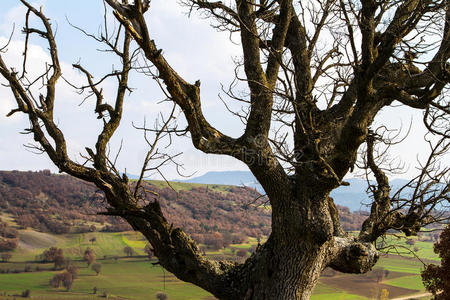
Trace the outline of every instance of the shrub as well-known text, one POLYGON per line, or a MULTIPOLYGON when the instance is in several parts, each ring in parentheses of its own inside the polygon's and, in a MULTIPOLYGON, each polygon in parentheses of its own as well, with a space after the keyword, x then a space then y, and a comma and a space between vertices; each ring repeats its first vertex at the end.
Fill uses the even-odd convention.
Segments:
POLYGON ((156 299, 161 300, 166 300, 168 299, 168 295, 162 292, 157 292, 156 295, 156 299))

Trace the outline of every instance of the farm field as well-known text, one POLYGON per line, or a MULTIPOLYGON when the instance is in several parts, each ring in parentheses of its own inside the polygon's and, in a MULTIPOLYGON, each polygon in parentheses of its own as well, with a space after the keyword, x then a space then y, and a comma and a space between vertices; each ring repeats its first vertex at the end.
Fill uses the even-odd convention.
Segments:
MULTIPOLYGON (((195 286, 180 281, 159 266, 152 264, 144 254, 145 241, 140 234, 134 232, 112 233, 97 232, 81 234, 51 235, 23 229, 20 233, 20 243, 10 262, 0 263, 0 295, 0 299, 11 299, 29 288, 33 299, 97 299, 105 294, 110 299, 155 299, 156 292, 163 291, 173 300, 215 299, 210 294, 195 286), (62 248, 66 257, 70 257, 74 264, 79 267, 79 276, 74 282, 72 289, 68 292, 63 288, 54 289, 49 286, 50 279, 61 271, 52 271, 52 264, 35 263, 35 257, 51 246, 62 248), (81 260, 84 250, 88 247, 92 248, 102 266, 102 270, 98 276, 81 260), (122 249, 126 246, 131 246, 135 252, 134 257, 126 257, 122 249), (98 288, 97 293, 93 294, 94 287, 98 288), (90 241, 93 237, 97 238, 95 242, 90 241), (30 272, 22 272, 26 267, 30 272)), ((386 255, 381 257, 373 272, 362 275, 343 274, 334 272, 325 272, 313 293, 312 300, 339 299, 378 299, 382 289, 388 290, 390 300, 398 297, 423 293, 424 289, 420 279, 421 262, 417 259, 392 255, 386 255)), ((250 238, 247 243, 236 245, 217 251, 206 251, 206 255, 212 257, 230 258, 237 249, 251 249, 258 241, 250 238)), ((432 248, 432 243, 424 243, 426 247, 424 251, 426 260, 437 260, 428 250, 432 248)), ((416 246, 420 247, 422 242, 418 242, 416 246)))

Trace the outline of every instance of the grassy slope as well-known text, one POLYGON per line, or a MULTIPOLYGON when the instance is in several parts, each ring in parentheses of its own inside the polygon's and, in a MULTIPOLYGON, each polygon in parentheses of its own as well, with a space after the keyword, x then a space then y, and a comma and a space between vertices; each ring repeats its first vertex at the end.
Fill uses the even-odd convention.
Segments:
POLYGON ((419 241, 417 237, 409 237, 406 239, 412 239, 416 242, 413 246, 405 244, 406 237, 400 236, 403 238, 397 238, 393 236, 387 236, 386 241, 388 245, 393 245, 400 246, 395 249, 392 249, 386 252, 391 254, 395 254, 400 253, 402 256, 413 257, 416 255, 422 259, 425 259, 439 261, 439 257, 434 253, 433 248, 433 243, 429 242, 419 241), (419 250, 418 252, 414 252, 413 250, 416 246, 419 250))
MULTIPOLYGON (((0 264, 0 269, 23 269, 25 265, 29 265, 34 270, 36 266, 50 268, 51 264, 43 265, 26 262, 32 260, 45 249, 51 246, 63 247, 65 254, 73 259, 80 259, 87 246, 93 248, 103 267, 102 272, 98 277, 81 262, 76 262, 80 267, 80 277, 75 282, 71 292, 49 288, 48 281, 56 272, 43 272, 12 274, 0 274, 0 291, 7 291, 12 294, 31 288, 33 296, 40 296, 44 299, 87 299, 95 286, 99 289, 99 293, 105 291, 109 294, 118 295, 135 299, 148 299, 153 298, 156 292, 163 290, 173 299, 177 300, 198 299, 206 299, 210 294, 192 285, 179 281, 166 271, 165 290, 164 286, 164 274, 162 268, 151 265, 145 258, 122 258, 117 261, 110 259, 114 256, 124 256, 123 248, 128 245, 133 247, 138 255, 143 255, 143 249, 146 243, 139 234, 133 232, 121 233, 104 233, 98 232, 83 234, 72 234, 55 236, 37 233, 29 230, 24 232, 27 248, 18 249, 14 254, 12 263, 0 264), (88 241, 91 237, 96 237, 97 241, 93 244, 88 241), (107 259, 103 260, 105 254, 107 259)), ((406 273, 405 276, 393 279, 388 279, 382 283, 389 285, 413 289, 423 290, 420 280, 421 263, 413 259, 407 259, 394 256, 382 257, 377 265, 391 271, 406 273)), ((327 299, 367 299, 360 296, 319 283, 314 292, 312 299, 316 300, 327 299)), ((231 245, 235 248, 249 248, 256 243, 256 239, 250 239, 248 243, 240 245, 231 245)), ((206 253, 210 255, 231 255, 231 249, 222 249, 224 250, 206 253)))
MULTIPOLYGON (((229 190, 232 186, 228 185, 214 184, 205 184, 195 183, 175 182, 170 182, 170 187, 174 189, 177 193, 181 190, 191 190, 195 187, 208 187, 210 190, 218 192, 227 193, 229 192, 229 190)), ((164 188, 169 187, 168 183, 166 181, 154 180, 150 180, 149 182, 153 185, 160 189, 164 188)))
POLYGON ((80 266, 80 271, 79 278, 75 280, 73 287, 70 293, 64 291, 64 289, 53 289, 48 286, 48 282, 54 274, 59 272, 42 272, 15 274, 0 274, 0 290, 5 291, 9 294, 18 293, 28 288, 32 291, 33 296, 50 296, 58 298, 72 298, 77 299, 77 295, 87 295, 92 294, 93 287, 97 287, 99 295, 105 291, 109 294, 118 295, 135 299, 148 299, 153 298, 156 292, 163 290, 170 295, 170 299, 202 299, 209 296, 208 293, 192 285, 185 284, 166 272, 166 278, 164 284, 164 271, 159 267, 154 266, 145 259, 129 258, 131 259, 121 259, 117 261, 111 260, 99 260, 102 264, 102 272, 97 276, 92 270, 88 269, 84 263, 80 262, 75 263, 80 266))

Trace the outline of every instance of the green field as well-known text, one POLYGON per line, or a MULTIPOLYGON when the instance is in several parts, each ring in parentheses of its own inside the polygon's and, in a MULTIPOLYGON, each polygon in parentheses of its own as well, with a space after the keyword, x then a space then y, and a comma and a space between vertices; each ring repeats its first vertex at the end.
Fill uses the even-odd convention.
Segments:
POLYGON ((178 192, 182 190, 191 190, 194 188, 204 187, 204 188, 208 187, 208 189, 217 192, 225 193, 225 194, 229 192, 230 188, 234 187, 229 185, 213 184, 205 184, 195 183, 179 182, 171 181, 170 183, 170 187, 169 185, 166 181, 156 180, 150 180, 149 183, 155 186, 160 189, 168 187, 178 192))
POLYGON ((433 248, 433 243, 429 242, 421 241, 416 237, 406 237, 402 235, 398 236, 388 236, 384 239, 386 243, 391 246, 398 246, 394 248, 387 247, 384 251, 390 254, 397 254, 408 257, 414 257, 416 256, 422 259, 433 260, 439 260, 438 256, 434 253, 433 248), (414 241, 414 245, 409 245, 405 244, 406 239, 410 239, 414 241), (414 247, 418 247, 418 252, 414 251, 414 247))
MULTIPOLYGON (((0 299, 13 299, 1 295, 20 295, 23 290, 30 289, 32 297, 36 299, 96 299, 105 293, 112 299, 155 299, 156 292, 163 291, 173 300, 214 299, 210 294, 195 286, 180 281, 160 267, 149 262, 143 252, 146 242, 140 234, 134 232, 116 233, 107 233, 97 232, 82 234, 52 235, 23 229, 20 233, 20 246, 14 253, 11 261, 7 263, 0 263, 0 271, 10 273, 0 275, 0 299), (80 269, 79 278, 76 279, 69 293, 62 288, 58 289, 49 287, 49 281, 58 271, 52 271, 52 264, 43 264, 35 262, 35 257, 51 246, 63 248, 65 256, 69 256, 80 269), (86 247, 92 248, 102 266, 102 271, 98 276, 80 259, 86 247), (123 252, 124 246, 132 246, 135 251, 135 257, 127 258, 123 252), (13 274, 14 270, 23 271, 26 266, 33 272, 13 274), (93 237, 97 238, 93 244, 89 240, 93 237), (98 289, 97 294, 93 294, 93 287, 98 289), (36 266, 41 270, 36 273, 36 266)), ((378 283, 373 272, 363 275, 356 275, 336 273, 331 276, 323 276, 313 292, 312 300, 339 299, 373 299, 383 288, 388 290, 392 296, 414 294, 424 291, 420 278, 420 271, 424 266, 416 259, 391 255, 382 256, 375 268, 389 269, 389 275, 378 283)), ((246 244, 232 245, 228 248, 217 251, 206 252, 208 256, 232 257, 232 249, 248 249, 257 244, 256 239, 250 238, 246 244)), ((417 252, 426 258, 436 260, 436 255, 429 251, 433 244, 418 241, 415 246, 424 248, 417 252)))
POLYGON ((50 288, 48 283, 51 278, 56 272, 39 272, 15 274, 0 274, 0 291, 5 291, 9 294, 19 293, 27 288, 31 290, 32 296, 41 296, 59 298, 70 298, 77 299, 78 295, 92 295, 94 286, 98 289, 97 294, 101 295, 104 292, 111 296, 115 295, 135 299, 146 299, 153 298, 157 291, 163 291, 170 295, 170 299, 203 299, 209 296, 208 293, 192 285, 185 284, 166 272, 160 267, 154 266, 145 259, 127 258, 116 261, 112 260, 99 260, 102 264, 102 272, 98 276, 82 262, 76 262, 80 267, 79 277, 75 281, 71 292, 66 292, 63 288, 57 289, 50 288))

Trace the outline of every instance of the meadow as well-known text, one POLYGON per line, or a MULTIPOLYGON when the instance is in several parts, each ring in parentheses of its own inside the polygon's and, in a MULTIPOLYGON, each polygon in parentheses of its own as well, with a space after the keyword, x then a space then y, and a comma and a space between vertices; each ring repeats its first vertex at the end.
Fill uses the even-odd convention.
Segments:
MULTIPOLYGON (((0 274, 0 299, 13 299, 15 295, 19 295, 28 288, 33 299, 95 299, 106 296, 110 299, 155 299, 156 292, 163 292, 175 300, 201 300, 214 299, 212 295, 193 285, 182 282, 160 267, 155 259, 149 261, 144 252, 146 242, 140 234, 134 232, 112 233, 95 232, 82 234, 53 235, 24 229, 20 234, 20 243, 9 262, 0 263, 0 271, 5 273, 0 274), (36 263, 35 257, 51 246, 62 248, 66 257, 70 257, 73 263, 79 267, 79 275, 69 292, 62 288, 50 288, 49 280, 59 271, 52 270, 52 264, 36 263), (92 248, 103 268, 99 275, 92 271, 82 259, 82 255, 87 247, 92 248), (123 251, 125 246, 131 246, 135 251, 134 257, 126 257, 123 251), (89 241, 95 237, 95 242, 89 241), (30 272, 23 272, 26 268, 30 272), (94 286, 97 290, 94 295, 94 286)), ((373 271, 363 275, 343 274, 335 272, 325 272, 313 293, 312 300, 339 299, 378 299, 382 289, 389 291, 390 299, 402 296, 424 293, 420 278, 420 271, 424 266, 418 259, 389 254, 382 256, 373 271), (388 273, 379 278, 380 270, 388 273)), ((216 251, 206 251, 206 255, 212 257, 231 258, 238 249, 250 249, 257 244, 256 239, 250 238, 247 243, 235 245, 216 251)), ((437 260, 436 256, 432 251, 432 242, 417 242, 415 246, 422 247, 416 254, 423 254, 425 261, 437 260)), ((401 240, 394 240, 402 248, 401 240)))

